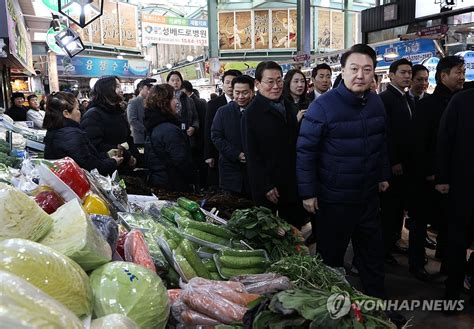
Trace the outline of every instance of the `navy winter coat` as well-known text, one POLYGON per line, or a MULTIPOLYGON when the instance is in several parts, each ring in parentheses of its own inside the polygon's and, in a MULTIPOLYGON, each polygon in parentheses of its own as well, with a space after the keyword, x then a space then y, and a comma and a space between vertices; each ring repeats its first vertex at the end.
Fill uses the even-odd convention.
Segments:
POLYGON ((145 117, 144 122, 147 133, 147 137, 145 143, 145 160, 146 166, 150 171, 149 180, 149 184, 153 187, 165 188, 171 191, 188 191, 194 175, 194 172, 189 141, 185 132, 181 130, 180 123, 177 118, 165 115, 158 108, 152 109, 145 109, 145 117))
POLYGON ((381 99, 374 93, 368 92, 361 98, 350 92, 342 82, 338 87, 324 94, 311 104, 303 120, 297 144, 297 177, 299 194, 302 199, 308 199, 314 197, 326 202, 343 203, 362 203, 376 196, 378 192, 378 183, 389 179, 390 172, 386 141, 386 116, 381 99))
POLYGON ((107 157, 106 153, 99 153, 89 140, 85 131, 81 129, 79 124, 74 121, 69 119, 65 119, 65 126, 58 129, 48 129, 44 140, 45 148, 44 157, 51 160, 69 157, 73 159, 80 167, 89 171, 96 168, 101 175, 111 175, 117 168, 117 164, 115 160, 107 157))

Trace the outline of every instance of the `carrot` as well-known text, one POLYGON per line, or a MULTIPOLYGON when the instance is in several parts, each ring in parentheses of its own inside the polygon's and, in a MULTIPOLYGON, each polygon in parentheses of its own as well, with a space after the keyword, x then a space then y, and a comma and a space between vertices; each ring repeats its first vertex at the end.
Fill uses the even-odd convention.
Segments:
POLYGON ((245 307, 251 302, 259 298, 260 296, 261 295, 254 294, 240 293, 227 289, 217 289, 213 291, 213 292, 233 303, 238 304, 245 307))
POLYGON ((181 289, 170 289, 166 292, 168 292, 168 296, 170 304, 170 305, 174 305, 178 300, 180 296, 181 292, 181 289))
POLYGON ((226 324, 241 323, 244 315, 247 310, 247 308, 231 302, 215 293, 210 292, 206 287, 202 288, 187 289, 182 292, 182 300, 187 306, 193 310, 206 315, 215 319, 222 323, 226 324))
POLYGON ((211 326, 215 326, 221 324, 220 322, 212 318, 200 313, 188 309, 188 310, 183 311, 181 314, 181 318, 184 323, 188 326, 207 325, 211 326))
POLYGON ((216 288, 223 287, 228 288, 236 292, 242 293, 246 293, 245 287, 242 283, 238 282, 228 281, 220 281, 208 280, 203 278, 197 277, 195 277, 190 280, 188 284, 192 287, 199 287, 208 286, 211 288, 216 288))

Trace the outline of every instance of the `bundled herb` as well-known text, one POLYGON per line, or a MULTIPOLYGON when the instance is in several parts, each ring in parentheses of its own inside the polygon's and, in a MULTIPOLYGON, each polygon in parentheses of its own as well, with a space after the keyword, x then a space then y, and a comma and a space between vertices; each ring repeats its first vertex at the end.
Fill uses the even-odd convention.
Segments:
POLYGON ((251 246, 255 248, 262 248, 268 251, 271 260, 276 261, 284 257, 301 253, 307 253, 307 248, 304 246, 302 237, 296 233, 290 224, 272 213, 271 210, 264 207, 253 207, 253 208, 234 211, 227 225, 230 230, 237 234, 251 246))

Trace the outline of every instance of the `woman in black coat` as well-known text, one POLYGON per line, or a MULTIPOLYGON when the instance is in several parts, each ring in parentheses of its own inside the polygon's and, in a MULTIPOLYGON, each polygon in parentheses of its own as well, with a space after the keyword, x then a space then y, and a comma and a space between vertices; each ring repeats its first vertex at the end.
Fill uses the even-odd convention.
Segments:
POLYGON ((190 190, 192 181, 194 177, 194 172, 190 146, 185 131, 181 130, 180 123, 177 117, 176 110, 177 99, 174 96, 174 91, 172 87, 167 84, 153 86, 146 100, 144 123, 147 133, 147 137, 145 143, 145 159, 146 167, 150 170, 149 177, 149 183, 153 188, 184 192, 190 190))
POLYGON ((303 117, 309 106, 309 100, 306 95, 308 86, 305 75, 301 71, 297 69, 292 69, 287 72, 284 79, 283 95, 285 102, 285 106, 291 109, 297 118, 298 123, 300 123, 303 117))
POLYGON ((64 92, 59 92, 48 95, 45 118, 42 126, 47 129, 46 136, 44 140, 45 144, 44 158, 53 160, 68 157, 72 158, 81 168, 88 170, 97 169, 103 175, 110 175, 116 170, 119 164, 123 161, 123 157, 113 156, 110 159, 107 153, 99 153, 96 148, 92 145, 85 132, 81 129, 79 124, 81 117, 81 113, 79 109, 79 103, 73 94, 64 92))
POLYGON ((91 93, 91 103, 88 110, 84 115, 81 121, 81 127, 84 129, 92 143, 99 152, 108 152, 113 149, 120 149, 124 158, 123 164, 119 167, 119 173, 124 174, 130 174, 137 165, 137 160, 141 163, 142 157, 134 143, 129 124, 127 120, 125 111, 121 105, 123 98, 119 79, 114 76, 109 76, 100 78, 93 87, 91 93), (124 143, 128 143, 128 149, 121 145, 124 143))

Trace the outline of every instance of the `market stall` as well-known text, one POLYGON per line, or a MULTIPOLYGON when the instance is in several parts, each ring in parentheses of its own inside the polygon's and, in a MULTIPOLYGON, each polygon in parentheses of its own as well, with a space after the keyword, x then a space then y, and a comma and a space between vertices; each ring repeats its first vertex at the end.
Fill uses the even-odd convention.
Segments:
MULTIPOLYGON (((103 177, 97 171, 85 172, 70 158, 54 161, 24 159, 15 169, 4 163, 0 179, 0 284, 5 288, 0 294, 0 321, 9 328, 27 327, 38 328, 281 328, 393 328, 384 313, 365 309, 359 302, 363 300, 378 300, 362 294, 349 284, 340 270, 326 267, 320 259, 309 255, 300 232, 264 207, 255 207, 236 210, 228 217, 219 216, 203 204, 182 196, 161 200, 154 196, 128 195, 120 176, 103 177), (343 296, 342 303, 334 303, 333 296, 343 296)), ((211 206, 219 209, 218 201, 211 206)))

